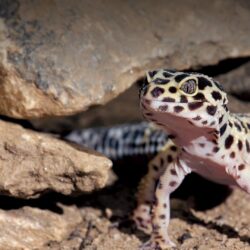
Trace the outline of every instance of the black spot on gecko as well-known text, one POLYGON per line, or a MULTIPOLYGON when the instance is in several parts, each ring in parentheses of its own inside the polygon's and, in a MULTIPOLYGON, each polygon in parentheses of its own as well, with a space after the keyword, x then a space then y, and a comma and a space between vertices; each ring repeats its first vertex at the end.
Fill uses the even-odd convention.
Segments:
POLYGON ((189 109, 191 110, 195 110, 201 107, 203 104, 202 102, 192 102, 188 104, 189 109))
POLYGON ((213 148, 213 152, 216 153, 219 151, 219 147, 217 146, 213 148))
POLYGON ((198 86, 200 90, 204 90, 207 86, 212 87, 212 83, 210 81, 203 77, 198 77, 198 86))
POLYGON ((166 97, 165 98, 164 97, 162 101, 165 102, 175 102, 175 99, 174 98, 166 97))
POLYGON ((244 164, 240 164, 238 167, 239 170, 241 171, 245 169, 245 165, 244 164))
POLYGON ((224 116, 222 115, 219 119, 219 123, 222 123, 224 116))
POLYGON ((235 152, 231 152, 230 156, 231 158, 235 158, 235 152))
POLYGON ((250 151, 250 146, 248 140, 246 140, 246 147, 248 154, 250 151))
POLYGON ((238 143, 238 149, 241 151, 243 147, 243 144, 241 140, 239 140, 238 143))
POLYGON ((169 148, 173 151, 176 152, 177 151, 177 147, 173 145, 169 148))
POLYGON ((151 78, 152 78, 156 75, 157 71, 149 71, 148 73, 151 78))
POLYGON ((175 78, 175 81, 178 83, 185 78, 189 76, 189 75, 184 73, 184 74, 177 75, 175 78))
POLYGON ((177 173, 175 169, 171 169, 170 172, 172 175, 177 175, 177 173))
POLYGON ((241 126, 236 122, 234 122, 234 124, 238 131, 241 131, 241 126))
POLYGON ((225 132, 227 127, 227 123, 225 123, 220 129, 220 135, 222 136, 225 132))
POLYGON ((212 116, 214 116, 215 112, 216 114, 217 108, 218 107, 211 105, 209 106, 207 106, 207 113, 212 116))
POLYGON ((172 187, 173 187, 177 185, 177 182, 176 181, 172 181, 168 184, 172 187))
POLYGON ((152 166, 155 171, 158 171, 159 170, 158 166, 154 165, 152 166))
POLYGON ((193 120, 198 121, 202 119, 198 114, 196 117, 192 118, 193 120))
POLYGON ((225 141, 225 148, 228 149, 230 148, 233 143, 234 139, 232 135, 228 135, 228 136, 225 141))
POLYGON ((168 72, 164 71, 163 74, 164 77, 168 78, 174 76, 168 72))
POLYGON ((176 106, 175 105, 174 110, 176 113, 181 113, 179 112, 183 111, 184 108, 181 106, 176 106))
POLYGON ((173 87, 173 86, 169 88, 169 92, 172 93, 176 93, 177 91, 176 87, 173 87))
POLYGON ((180 100, 181 103, 187 103, 188 101, 187 97, 185 95, 181 95, 180 100))
POLYGON ((161 219, 165 219, 166 218, 165 214, 163 214, 158 217, 161 219))
POLYGON ((222 98, 221 94, 219 93, 221 92, 215 91, 212 92, 212 97, 216 100, 221 100, 222 98))
POLYGON ((171 163, 173 161, 173 157, 170 155, 168 155, 167 159, 168 163, 171 163))
POLYGON ((204 94, 199 92, 199 93, 196 94, 193 98, 196 100, 205 101, 206 99, 204 95, 204 94))
POLYGON ((157 78, 152 81, 156 84, 163 84, 161 85, 169 83, 170 80, 169 79, 157 78))
POLYGON ((212 142, 217 145, 218 143, 216 139, 213 139, 212 142))
POLYGON ((168 135, 168 138, 171 139, 175 139, 177 137, 174 135, 170 135, 172 134, 168 135))
POLYGON ((160 105, 158 109, 160 110, 158 111, 164 112, 168 110, 168 105, 162 105, 161 106, 160 105))
POLYGON ((154 98, 158 97, 164 93, 164 89, 159 87, 155 87, 151 92, 151 94, 154 98))

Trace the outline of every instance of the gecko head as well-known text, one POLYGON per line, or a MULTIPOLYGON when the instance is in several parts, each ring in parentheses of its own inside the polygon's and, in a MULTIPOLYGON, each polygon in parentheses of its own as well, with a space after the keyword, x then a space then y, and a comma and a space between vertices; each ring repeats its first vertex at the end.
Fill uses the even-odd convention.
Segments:
POLYGON ((176 118, 176 122, 188 121, 191 124, 201 127, 206 127, 213 128, 218 125, 220 119, 223 113, 227 112, 227 97, 220 84, 208 76, 198 73, 175 72, 175 71, 161 69, 147 73, 147 80, 140 89, 140 101, 143 114, 147 119, 152 121, 159 125, 168 123, 169 119, 176 118))

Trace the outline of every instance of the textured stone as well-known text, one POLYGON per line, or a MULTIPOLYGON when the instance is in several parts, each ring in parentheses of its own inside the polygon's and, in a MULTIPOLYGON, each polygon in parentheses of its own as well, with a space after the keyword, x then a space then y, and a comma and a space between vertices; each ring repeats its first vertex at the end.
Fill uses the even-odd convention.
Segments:
POLYGON ((47 210, 29 207, 24 207, 20 209, 7 211, 0 209, 0 225, 1 229, 0 234, 0 250, 19 250, 44 249, 55 242, 60 242, 68 238, 82 220, 80 213, 75 206, 68 207, 59 205, 62 213, 57 213, 47 210))
POLYGON ((69 195, 73 192, 89 192, 103 187, 108 184, 111 176, 111 161, 101 155, 88 150, 84 150, 78 146, 71 144, 65 142, 49 136, 24 129, 17 125, 0 121, 0 132, 1 136, 0 141, 0 192, 3 194, 25 198, 36 197, 43 193, 51 190, 69 195))
POLYGON ((118 0, 104 1, 77 1, 45 0, 39 1, 23 0, 1 0, 0 6, 0 113, 14 117, 39 117, 49 115, 64 115, 87 109, 91 105, 105 103, 129 87, 136 80, 144 74, 145 70, 161 67, 183 69, 191 68, 217 63, 220 59, 250 56, 250 4, 248 0, 233 1, 213 0, 201 3, 193 0, 183 1, 168 1, 160 0, 156 2, 142 0, 133 2, 118 0))
POLYGON ((242 67, 236 67, 238 68, 232 70, 226 74, 221 74, 223 75, 218 76, 218 80, 222 83, 225 90, 226 91, 233 94, 238 96, 239 97, 248 101, 250 100, 250 58, 249 61, 241 66, 242 67))

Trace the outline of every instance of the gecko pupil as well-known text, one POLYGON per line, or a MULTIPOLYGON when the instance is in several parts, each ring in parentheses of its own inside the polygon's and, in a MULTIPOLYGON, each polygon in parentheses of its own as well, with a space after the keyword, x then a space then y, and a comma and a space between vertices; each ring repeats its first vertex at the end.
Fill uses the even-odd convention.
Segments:
POLYGON ((188 94, 194 94, 196 90, 196 84, 195 80, 189 79, 191 80, 188 80, 184 83, 182 85, 180 89, 184 92, 188 94))

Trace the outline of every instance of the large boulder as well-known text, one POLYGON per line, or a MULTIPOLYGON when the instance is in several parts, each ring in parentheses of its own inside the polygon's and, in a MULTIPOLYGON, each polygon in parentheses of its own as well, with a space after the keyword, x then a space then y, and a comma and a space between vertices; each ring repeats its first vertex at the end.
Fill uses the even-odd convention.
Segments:
POLYGON ((161 67, 182 69, 193 68, 204 65, 214 64, 223 59, 250 56, 250 6, 249 1, 219 0, 205 1, 201 3, 193 0, 181 1, 137 1, 132 2, 119 0, 101 1, 70 1, 54 0, 50 1, 14 0, 1 0, 0 5, 0 113, 6 115, 19 118, 38 117, 53 115, 67 115, 83 110, 94 104, 102 104, 113 98, 126 89, 148 69, 161 67))

